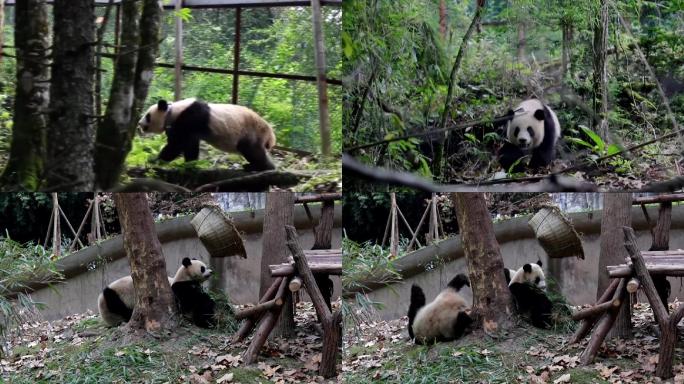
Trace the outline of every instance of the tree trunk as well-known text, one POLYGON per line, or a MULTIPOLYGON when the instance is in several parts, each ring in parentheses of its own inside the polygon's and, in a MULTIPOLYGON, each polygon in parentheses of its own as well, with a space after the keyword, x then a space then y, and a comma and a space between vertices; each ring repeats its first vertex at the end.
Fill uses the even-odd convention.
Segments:
POLYGON ((487 334, 494 334, 511 326, 512 300, 503 272, 504 266, 499 247, 494 234, 493 225, 486 206, 484 195, 480 193, 453 193, 451 198, 456 208, 456 214, 465 256, 468 268, 468 274, 473 294, 473 314, 481 319, 483 328, 487 334))
MULTIPOLYGON (((456 82, 456 75, 466 51, 469 39, 476 27, 479 23, 486 4, 486 0, 476 0, 476 8, 472 21, 463 37, 460 47, 451 70, 447 86, 447 95, 445 99, 445 105, 440 117, 439 128, 445 128, 447 124, 447 119, 449 115, 454 85, 456 82)), ((441 176, 444 145, 447 135, 444 134, 443 139, 436 144, 435 153, 432 166, 432 170, 433 176, 437 179, 441 176)))
POLYGON ((49 62, 47 58, 47 51, 50 47, 49 34, 48 11, 46 3, 41 0, 26 0, 17 2, 15 12, 15 40, 17 61, 16 70, 16 88, 10 156, 0 182, 4 190, 34 190, 39 189, 43 171, 46 143, 46 113, 49 100, 49 62))
MULTIPOLYGON (((669 237, 671 222, 672 202, 664 202, 660 204, 658 220, 652 234, 653 238, 652 245, 650 249, 652 251, 662 251, 669 250, 669 237)), ((665 275, 659 275, 657 276, 652 276, 653 282, 667 312, 669 312, 668 299, 671 290, 671 286, 665 275)))
POLYGON ((525 52, 526 52, 526 22, 522 22, 518 24, 518 28, 517 32, 518 34, 517 41, 517 54, 518 62, 522 63, 525 62, 526 56, 525 52))
POLYGON ((95 130, 94 102, 93 97, 95 73, 94 53, 96 40, 94 2, 90 0, 55 0, 53 8, 54 20, 54 40, 52 52, 53 60, 50 88, 49 121, 47 159, 45 166, 48 190, 71 191, 84 191, 93 190, 94 184, 93 159, 95 130))
POLYGON ((116 184, 123 170, 125 159, 131 148, 136 129, 138 119, 144 107, 148 92, 154 73, 154 66, 159 46, 162 11, 157 0, 144 0, 141 17, 139 3, 133 2, 123 4, 123 29, 121 41, 122 48, 116 62, 115 73, 105 118, 97 129, 97 150, 95 169, 98 186, 103 189, 109 189, 116 184))
POLYGON ((561 80, 565 78, 568 72, 570 64, 571 56, 571 51, 573 35, 573 26, 567 21, 561 21, 562 35, 562 49, 561 64, 561 80))
MULTIPOLYGON (((608 193, 603 195, 604 199, 600 241, 599 273, 596 298, 600 298, 611 282, 605 266, 623 264, 629 256, 624 246, 624 235, 622 230, 623 226, 631 227, 631 209, 632 197, 630 193, 608 193)), ((628 297, 623 303, 614 325, 608 337, 631 338, 631 307, 628 297)))
POLYGON ((594 99, 593 97, 594 112, 598 120, 595 130, 604 141, 608 141, 607 106, 607 73, 606 58, 608 27, 608 0, 600 0, 600 13, 598 18, 594 22, 594 33, 593 44, 594 66, 593 83, 594 99))
MULTIPOLYGON (((288 253, 286 243, 285 225, 293 225, 293 217, 295 197, 292 192, 276 192, 267 194, 263 230, 261 268, 260 289, 260 298, 274 282, 270 272, 269 265, 287 262, 288 253)), ((286 295, 286 300, 273 335, 288 337, 294 336, 294 326, 292 296, 288 289, 286 295)))
MULTIPOLYGON (((316 227, 314 244, 311 250, 322 249, 332 249, 332 235, 334 216, 334 201, 332 200, 322 201, 321 216, 318 224, 316 227)), ((331 309, 331 301, 333 289, 332 281, 329 279, 329 275, 325 273, 314 273, 314 277, 325 302, 329 309, 331 309)), ((319 323, 321 320, 319 317, 319 323)))
POLYGON ((122 231, 125 251, 130 263, 131 274, 136 295, 136 303, 131 319, 128 323, 127 327, 132 330, 144 329, 149 332, 172 329, 177 326, 177 321, 175 299, 168 281, 165 261, 145 193, 115 193, 114 198, 122 231))
POLYGON ((447 10, 446 1, 444 0, 440 0, 439 5, 439 27, 440 35, 442 39, 446 39, 447 25, 447 10))
POLYGON ((130 145, 134 132, 131 128, 133 117, 132 110, 135 94, 136 69, 140 39, 140 7, 138 2, 128 1, 122 4, 122 25, 121 48, 115 62, 114 75, 106 112, 103 120, 98 127, 96 142, 97 151, 95 159, 95 170, 98 187, 102 189, 109 189, 117 183, 125 158, 130 149, 130 145))

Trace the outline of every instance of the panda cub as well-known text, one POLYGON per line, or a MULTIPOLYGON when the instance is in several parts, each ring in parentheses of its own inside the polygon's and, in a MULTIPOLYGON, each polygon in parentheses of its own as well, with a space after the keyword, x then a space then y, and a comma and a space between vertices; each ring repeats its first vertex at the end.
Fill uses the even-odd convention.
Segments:
POLYGON ((546 288, 546 283, 541 260, 534 264, 529 262, 513 274, 510 280, 509 288, 514 299, 518 312, 522 314, 529 313, 531 322, 535 327, 544 328, 549 328, 552 324, 552 303, 545 294, 546 288))
POLYGON ((272 170, 276 168, 268 153, 276 145, 276 138, 271 125, 255 112, 247 107, 230 104, 211 104, 191 98, 171 103, 162 100, 149 108, 138 123, 143 132, 159 133, 167 132, 167 144, 160 152, 159 159, 163 161, 171 161, 183 154, 186 161, 198 160, 199 154, 199 145, 201 140, 222 151, 241 154, 250 163, 244 167, 248 171, 257 171, 272 170))
MULTIPOLYGON (((191 259, 185 257, 174 278, 167 277, 175 298, 181 313, 192 315, 194 325, 207 328, 213 321, 215 302, 201 288, 201 283, 211 276, 212 272, 202 261, 191 259)), ((98 308, 103 321, 109 326, 116 326, 123 322, 128 322, 132 315, 135 304, 135 296, 132 277, 130 275, 118 279, 108 285, 98 297, 98 308)))
POLYGON ((537 99, 528 99, 519 104, 514 110, 509 110, 506 131, 507 141, 499 152, 499 162, 505 171, 522 172, 526 167, 518 160, 527 155, 532 155, 527 168, 535 169, 549 165, 555 158, 557 140, 561 137, 560 124, 556 115, 549 107, 537 99), (517 162, 519 163, 512 167, 517 162))
POLYGON ((466 302, 459 292, 464 285, 470 286, 468 279, 464 274, 459 274, 450 281, 447 286, 433 301, 426 305, 425 295, 420 287, 412 284, 410 303, 408 314, 409 321, 408 330, 410 337, 415 339, 415 344, 424 344, 454 340, 462 336, 472 324, 473 320, 466 311, 468 309, 466 302))

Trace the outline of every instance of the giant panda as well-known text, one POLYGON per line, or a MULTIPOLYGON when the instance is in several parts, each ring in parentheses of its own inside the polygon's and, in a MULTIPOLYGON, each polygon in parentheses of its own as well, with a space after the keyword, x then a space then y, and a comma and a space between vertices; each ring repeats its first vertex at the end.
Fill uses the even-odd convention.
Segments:
POLYGON ((211 276, 212 270, 206 267, 204 263, 195 259, 190 259, 186 257, 182 261, 182 265, 178 270, 174 278, 171 287, 176 299, 180 313, 191 317, 194 324, 200 327, 206 328, 215 325, 215 301, 203 290, 202 283, 211 276))
POLYGON ((552 324, 552 313, 553 305, 546 295, 546 282, 541 260, 536 263, 527 263, 512 275, 509 285, 509 288, 514 300, 517 310, 521 314, 529 314, 532 325, 539 328, 549 328, 552 324))
POLYGON ((554 111, 537 99, 529 99, 522 102, 513 110, 509 110, 508 114, 509 118, 506 125, 506 133, 507 141, 499 151, 499 162, 505 171, 521 172, 525 170, 524 164, 519 159, 531 154, 528 168, 535 169, 549 165, 555 158, 557 140, 561 137, 560 124, 554 111))
POLYGON ((468 309, 466 302, 459 292, 464 285, 470 285, 467 277, 463 274, 459 274, 450 281, 447 286, 433 301, 426 305, 425 295, 420 287, 414 284, 411 289, 411 296, 408 314, 409 321, 408 328, 409 336, 415 339, 415 344, 422 344, 454 340, 462 336, 472 324, 473 320, 466 311, 468 309))
POLYGON ((240 153, 249 163, 244 170, 253 171, 272 170, 276 168, 269 156, 269 151, 275 146, 276 138, 271 125, 255 112, 247 107, 230 104, 211 104, 192 98, 169 103, 163 99, 149 108, 138 123, 143 132, 159 133, 167 132, 167 144, 160 152, 159 159, 163 161, 171 161, 183 154, 186 161, 196 160, 199 156, 199 144, 202 139, 217 149, 227 152, 240 153))
MULTIPOLYGON (((195 324, 199 326, 206 326, 213 315, 214 303, 209 296, 197 287, 212 274, 212 270, 207 268, 205 264, 195 259, 184 258, 174 278, 167 277, 176 301, 182 313, 191 313, 195 324)), ((129 275, 118 279, 106 286, 98 297, 98 306, 101 317, 107 326, 116 326, 123 322, 128 322, 132 315, 135 304, 135 296, 132 277, 129 275)))

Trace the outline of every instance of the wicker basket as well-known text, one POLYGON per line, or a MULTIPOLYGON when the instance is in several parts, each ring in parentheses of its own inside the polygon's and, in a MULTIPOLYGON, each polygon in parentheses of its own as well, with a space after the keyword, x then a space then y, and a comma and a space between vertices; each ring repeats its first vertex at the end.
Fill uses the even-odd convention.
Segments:
POLYGON ((568 218, 564 216, 558 207, 552 206, 542 207, 531 219, 527 222, 535 233, 537 239, 550 258, 554 258, 577 257, 584 260, 584 254, 580 236, 577 232, 568 218))
POLYGON ((211 257, 218 257, 241 256, 243 259, 247 257, 243 242, 243 240, 229 216, 216 206, 206 206, 190 221, 195 229, 199 238, 209 253, 211 257))

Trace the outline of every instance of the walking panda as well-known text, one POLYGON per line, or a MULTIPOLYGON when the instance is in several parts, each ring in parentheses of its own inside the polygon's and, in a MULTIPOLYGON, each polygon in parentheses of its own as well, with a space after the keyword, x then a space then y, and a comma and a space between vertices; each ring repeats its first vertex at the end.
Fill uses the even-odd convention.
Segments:
POLYGON ((464 285, 470 286, 468 279, 464 274, 459 274, 450 281, 447 286, 433 301, 426 305, 425 295, 420 287, 414 284, 411 289, 411 296, 408 314, 409 321, 408 328, 410 337, 415 339, 415 344, 423 344, 454 340, 460 337, 467 331, 473 320, 466 311, 468 308, 466 302, 459 292, 464 285))
POLYGON ((214 147, 225 152, 240 153, 249 163, 244 170, 253 171, 272 170, 276 168, 268 153, 276 145, 276 138, 271 125, 255 112, 247 107, 230 104, 216 104, 208 103, 192 98, 170 103, 163 99, 149 108, 138 123, 143 131, 157 134, 167 132, 167 145, 160 151, 159 160, 171 161, 183 154, 186 161, 198 160, 199 154, 199 144, 202 139, 214 147))
POLYGON ((537 99, 529 99, 520 103, 515 109, 508 112, 509 119, 506 125, 506 133, 507 141, 499 152, 499 162, 505 171, 523 172, 526 168, 521 159, 527 155, 531 155, 527 168, 532 170, 549 165, 555 159, 557 142, 561 135, 560 124, 554 110, 537 99))

